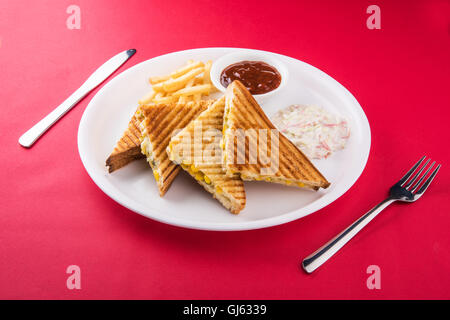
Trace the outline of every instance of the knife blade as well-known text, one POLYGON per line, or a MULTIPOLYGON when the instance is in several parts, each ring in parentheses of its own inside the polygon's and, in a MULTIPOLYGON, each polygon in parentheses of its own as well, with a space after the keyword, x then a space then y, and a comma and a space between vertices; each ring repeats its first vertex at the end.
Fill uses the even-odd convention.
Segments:
POLYGON ((79 102, 89 93, 105 80, 131 57, 136 53, 136 49, 129 49, 114 56, 98 68, 79 88, 60 105, 26 132, 19 138, 19 144, 27 148, 31 147, 47 130, 79 102))

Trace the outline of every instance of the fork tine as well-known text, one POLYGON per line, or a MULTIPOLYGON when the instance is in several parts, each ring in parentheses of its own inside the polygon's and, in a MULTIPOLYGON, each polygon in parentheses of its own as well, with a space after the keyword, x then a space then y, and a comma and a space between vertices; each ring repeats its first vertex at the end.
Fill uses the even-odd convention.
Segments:
POLYGON ((439 164, 429 177, 424 183, 421 188, 420 188, 416 194, 420 195, 420 194, 424 193, 430 184, 431 182, 434 178, 439 170, 441 166, 440 164, 439 164))
POLYGON ((423 161, 426 157, 427 156, 423 156, 406 174, 400 179, 399 184, 404 184, 404 182, 408 180, 408 179, 411 175, 423 161))
POLYGON ((433 163, 428 168, 426 171, 419 180, 415 183, 414 184, 411 188, 411 192, 413 192, 419 187, 421 183, 425 178, 429 172, 434 166, 436 162, 434 160, 433 163))
POLYGON ((426 167, 430 161, 432 159, 428 159, 419 169, 415 175, 413 177, 404 187, 407 188, 413 184, 416 179, 417 181, 417 179, 421 173, 426 167))

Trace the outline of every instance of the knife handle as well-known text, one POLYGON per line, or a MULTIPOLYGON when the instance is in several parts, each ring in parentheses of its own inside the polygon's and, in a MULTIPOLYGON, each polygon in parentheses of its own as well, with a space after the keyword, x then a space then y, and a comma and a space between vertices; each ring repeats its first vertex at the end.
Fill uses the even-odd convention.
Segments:
POLYGON ((87 88, 83 85, 70 96, 61 104, 50 113, 22 135, 19 139, 19 144, 27 148, 31 147, 38 138, 40 137, 56 122, 73 107, 93 89, 91 88, 87 88))

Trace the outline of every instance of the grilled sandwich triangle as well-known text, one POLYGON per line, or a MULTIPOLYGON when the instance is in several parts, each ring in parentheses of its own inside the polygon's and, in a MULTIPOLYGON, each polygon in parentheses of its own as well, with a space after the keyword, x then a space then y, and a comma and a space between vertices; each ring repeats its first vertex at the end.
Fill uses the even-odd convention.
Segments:
POLYGON ((136 112, 132 117, 125 132, 117 143, 113 151, 107 159, 106 164, 110 173, 125 166, 131 162, 137 159, 145 158, 141 152, 140 143, 140 136, 139 123, 136 112))
POLYGON ((310 161, 299 149, 274 127, 254 98, 241 82, 235 80, 227 87, 225 107, 222 148, 224 149, 222 162, 228 175, 237 174, 244 180, 259 180, 313 189, 327 188, 330 184, 326 179, 314 166, 310 161))
POLYGON ((169 160, 166 150, 169 144, 171 137, 178 131, 184 128, 189 122, 195 118, 210 105, 213 101, 201 101, 197 102, 143 105, 138 112, 138 119, 140 122, 141 141, 140 145, 141 149, 153 171, 154 176, 158 186, 160 196, 164 196, 180 169, 176 164, 169 160))
POLYGON ((172 138, 167 151, 171 160, 177 163, 195 179, 201 185, 209 192, 225 207, 230 211, 235 214, 239 213, 245 206, 246 198, 243 182, 238 175, 227 175, 222 166, 222 150, 220 146, 223 124, 223 117, 225 105, 225 100, 223 96, 201 114, 184 129, 172 138))

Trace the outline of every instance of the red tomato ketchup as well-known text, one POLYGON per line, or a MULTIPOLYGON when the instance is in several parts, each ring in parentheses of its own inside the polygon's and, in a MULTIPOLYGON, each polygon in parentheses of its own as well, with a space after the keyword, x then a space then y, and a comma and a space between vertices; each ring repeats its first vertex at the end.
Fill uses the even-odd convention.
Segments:
POLYGON ((281 76, 277 69, 266 63, 261 61, 241 61, 228 66, 222 72, 220 76, 220 81, 223 86, 226 87, 235 80, 239 80, 249 90, 251 94, 264 94, 278 88, 281 82, 281 76))

